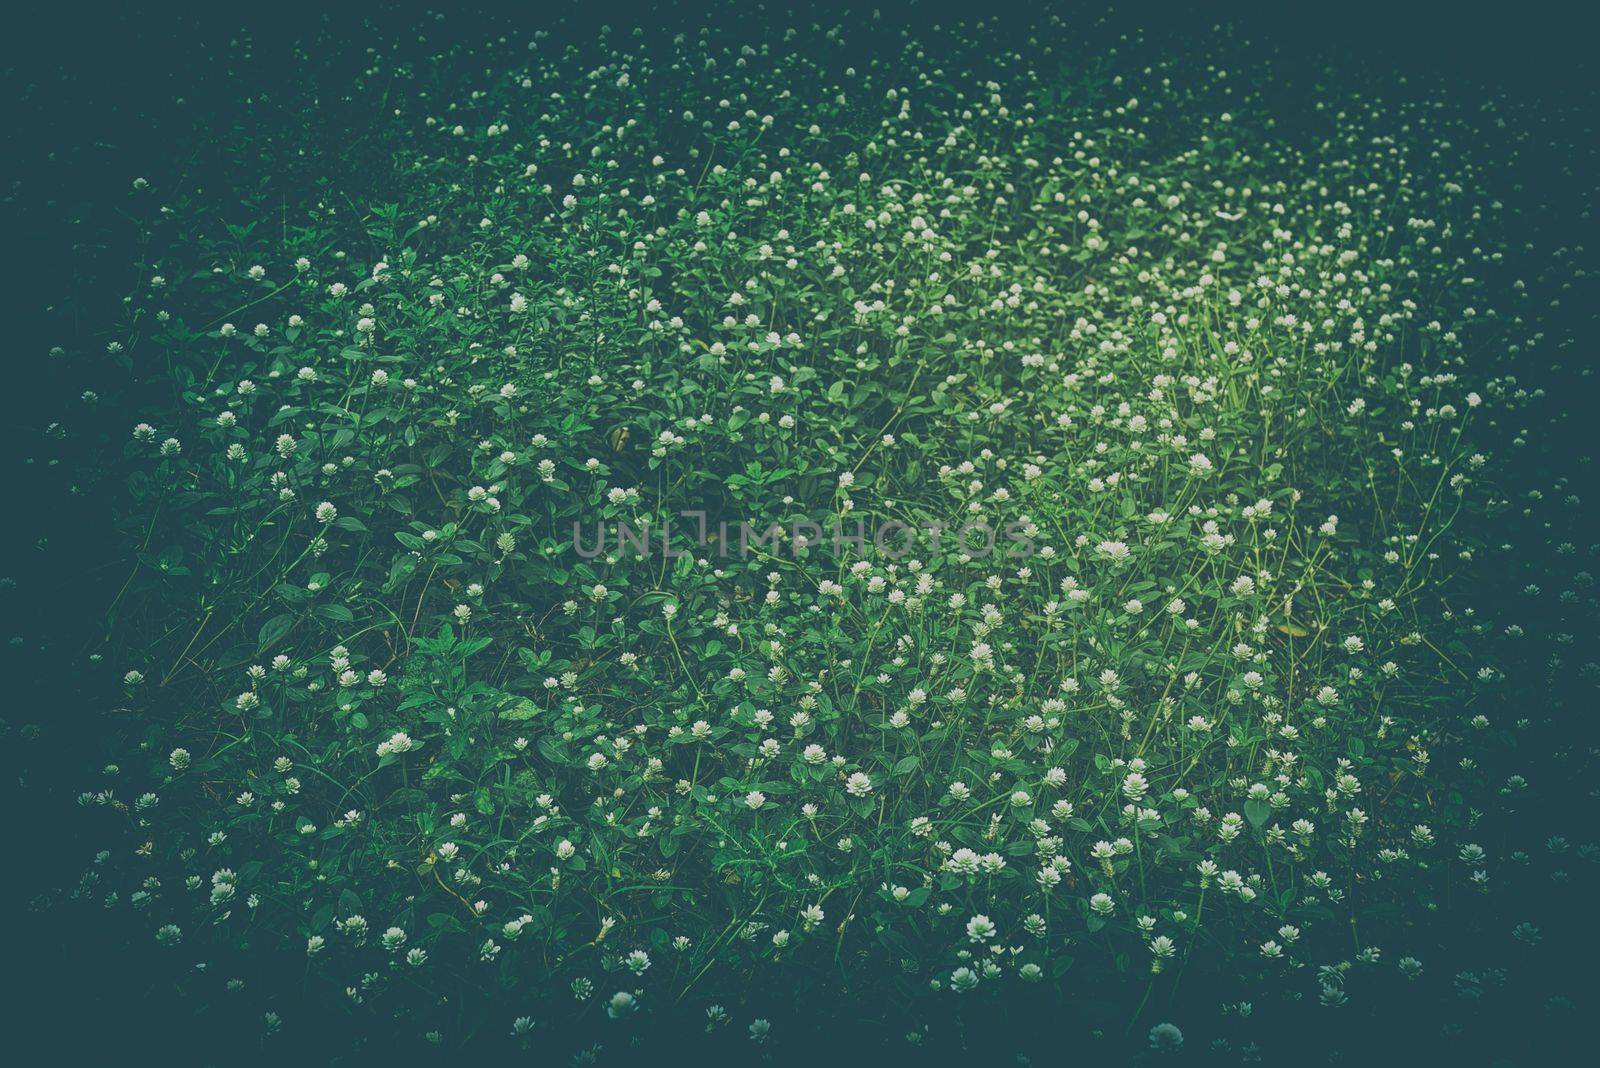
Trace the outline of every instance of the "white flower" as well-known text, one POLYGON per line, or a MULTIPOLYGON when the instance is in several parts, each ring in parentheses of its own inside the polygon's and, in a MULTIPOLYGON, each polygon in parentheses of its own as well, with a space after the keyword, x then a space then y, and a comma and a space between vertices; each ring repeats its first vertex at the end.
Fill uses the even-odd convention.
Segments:
POLYGON ((406 732, 396 732, 388 739, 377 746, 377 754, 380 758, 386 756, 403 754, 414 748, 414 742, 406 732))
POLYGON ((1107 540, 1097 544, 1096 551, 1101 557, 1109 561, 1119 563, 1127 560, 1130 555, 1130 549, 1123 541, 1107 540))
POLYGON ((969 941, 980 943, 993 939, 997 934, 997 929, 986 915, 979 914, 974 916, 966 923, 966 931, 969 941))

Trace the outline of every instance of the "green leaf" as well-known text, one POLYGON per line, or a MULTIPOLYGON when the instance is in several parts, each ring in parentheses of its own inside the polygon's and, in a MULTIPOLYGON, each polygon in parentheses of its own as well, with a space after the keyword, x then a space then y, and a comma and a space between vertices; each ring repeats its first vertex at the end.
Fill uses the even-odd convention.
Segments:
POLYGON ((267 620, 259 629, 257 639, 259 651, 265 651, 275 644, 288 634, 296 622, 296 616, 289 613, 282 613, 267 620))
POLYGON ((511 721, 524 721, 532 719, 540 713, 540 708, 528 698, 519 698, 500 712, 500 719, 511 721))
POLYGON ((1258 829, 1264 826, 1271 816, 1272 812, 1271 806, 1265 800, 1251 799, 1244 804, 1244 814, 1252 826, 1258 829))

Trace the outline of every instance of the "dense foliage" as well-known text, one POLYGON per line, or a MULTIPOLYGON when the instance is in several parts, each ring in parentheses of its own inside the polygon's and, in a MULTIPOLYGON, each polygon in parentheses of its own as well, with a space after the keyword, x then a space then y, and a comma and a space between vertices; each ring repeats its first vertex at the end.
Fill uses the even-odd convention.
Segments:
POLYGON ((86 324, 51 364, 117 432, 87 452, 70 413, 40 420, 81 493, 108 495, 122 567, 86 612, 103 623, 72 684, 103 718, 77 777, 81 880, 38 907, 98 909, 192 1001, 236 1000, 251 1025, 239 1048, 306 1040, 291 998, 343 1013, 327 1044, 514 1044, 605 1061, 690 1036, 739 1058, 803 1047, 816 1017, 856 1024, 891 1048, 978 1041, 1039 1056, 1025 1021, 1045 1015, 1138 1055, 1250 1052, 1256 1024, 1442 1003, 1446 1035, 1509 984, 1542 1013, 1582 994, 1540 947, 1594 879, 1588 805, 1567 803, 1594 751, 1562 709, 1595 696, 1593 552, 1552 385, 1587 382, 1587 255, 1567 233, 1590 203, 1580 177, 1551 194, 1537 176, 1592 163, 1592 147, 1560 143, 1559 110, 1417 85, 1281 70, 1230 37, 1073 47, 1090 24, 880 26, 861 17, 734 19, 569 38, 537 28, 431 50, 413 28, 379 37, 348 79, 309 43, 293 75, 259 86, 244 48, 234 92, 178 140, 167 172, 127 175, 138 262, 121 314, 86 324), (222 156, 204 186, 184 180, 189 150, 222 156), (617 539, 669 523, 673 552, 617 539))

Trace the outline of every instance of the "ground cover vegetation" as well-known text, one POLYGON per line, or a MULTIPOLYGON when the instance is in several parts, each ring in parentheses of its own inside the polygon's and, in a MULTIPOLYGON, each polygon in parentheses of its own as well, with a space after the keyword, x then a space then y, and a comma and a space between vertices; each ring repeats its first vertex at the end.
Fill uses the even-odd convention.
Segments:
MULTIPOLYGON (((603 1064, 685 1048, 750 1062, 816 1050, 824 1022, 865 1054, 1047 1059, 1068 1039, 1115 1059, 1322 1059, 1341 1048, 1486 1050, 1484 1015, 1556 1034, 1593 1002, 1580 971, 1593 873, 1594 547, 1578 402, 1593 367, 1586 108, 1337 67, 1297 70, 1236 27, 1183 40, 1050 13, 1029 22, 726 10, 574 33, 533 21, 462 40, 434 19, 373 28, 360 48, 309 27, 289 72, 268 80, 247 33, 212 60, 206 99, 188 101, 155 130, 163 160, 125 177, 108 214, 133 245, 39 359, 62 401, 26 425, 31 470, 104 510, 109 560, 83 591, 84 642, 67 652, 13 623, 13 673, 53 665, 55 702, 83 708, 89 731, 35 703, 5 713, 19 783, 71 832, 66 876, 35 893, 29 924, 76 926, 232 1041, 217 1063, 300 1048, 328 1057, 463 1046, 603 1064), (710 516, 702 538, 644 552, 614 532, 658 529, 688 510, 710 516), (70 777, 43 782, 47 749, 70 777)), ((48 552, 15 565, 9 597, 73 564, 48 552)))

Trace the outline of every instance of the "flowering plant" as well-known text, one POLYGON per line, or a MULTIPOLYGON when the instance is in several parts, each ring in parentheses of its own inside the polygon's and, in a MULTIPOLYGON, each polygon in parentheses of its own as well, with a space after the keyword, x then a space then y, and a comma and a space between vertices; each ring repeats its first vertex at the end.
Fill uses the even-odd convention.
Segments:
MULTIPOLYGON (((117 373, 118 436, 77 468, 110 502, 123 565, 79 696, 108 713, 80 799, 91 840, 77 897, 104 905, 192 998, 217 998, 259 958, 303 957, 305 998, 350 1013, 346 1034, 616 1050, 666 1027, 769 1052, 811 1011, 929 1046, 1007 1032, 1008 1012, 1072 1009, 1084 1033, 1127 1035, 1139 1056, 1181 1050, 1184 1028, 1245 1046, 1251 1013, 1383 1001, 1388 989, 1493 988, 1492 970, 1461 962, 1453 922, 1532 952, 1541 932, 1504 887, 1567 874, 1570 825, 1519 819, 1545 724, 1571 686, 1594 696, 1592 546, 1575 534, 1581 506, 1531 428, 1567 409, 1525 378, 1578 336, 1558 298, 1586 278, 1584 256, 1552 253, 1562 216, 1510 187, 1518 175, 1483 139, 1526 143, 1518 112, 1413 86, 1333 82, 1314 102, 1286 103, 1269 75, 1224 78, 1229 38, 1066 56, 1075 25, 1051 17, 1020 39, 981 23, 885 33, 864 59, 841 28, 764 19, 565 43, 541 29, 409 52, 385 46, 343 91, 369 110, 359 132, 321 108, 332 73, 287 87, 273 110, 213 105, 280 178, 255 186, 219 157, 217 188, 190 192, 178 170, 133 182, 127 212, 139 225, 138 288, 88 347, 62 351, 61 375, 117 373), (639 528, 690 511, 703 517, 696 543, 673 554, 576 545, 573 530, 639 528), (799 521, 1017 533, 988 543, 793 538, 799 521), (1165 1018, 1187 974, 1220 978, 1205 1021, 1165 1018), (303 151, 306 126, 349 143, 303 151), (762 532, 735 544, 721 515, 762 532)), ((267 1033, 294 1031, 286 984, 246 987, 267 1033)), ((229 153, 208 126, 196 151, 229 153)))

